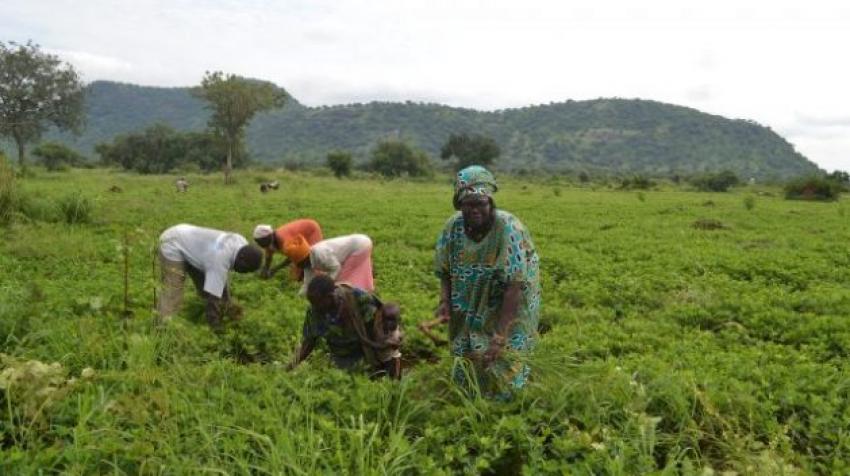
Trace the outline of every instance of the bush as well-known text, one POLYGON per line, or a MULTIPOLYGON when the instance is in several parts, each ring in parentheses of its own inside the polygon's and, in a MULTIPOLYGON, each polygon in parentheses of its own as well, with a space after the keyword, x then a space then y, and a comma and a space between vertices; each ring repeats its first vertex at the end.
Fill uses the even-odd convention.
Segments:
POLYGON ((706 174, 695 177, 690 180, 691 184, 701 191, 720 192, 726 192, 731 187, 740 183, 738 178, 732 171, 722 171, 722 172, 710 174, 706 174))
POLYGON ((85 157, 74 150, 62 144, 53 142, 45 142, 36 147, 33 151, 33 155, 40 159, 41 164, 48 170, 53 171, 64 171, 71 167, 88 165, 85 157))
POLYGON ((636 190, 647 190, 655 186, 655 183, 647 177, 639 175, 634 176, 629 178, 622 179, 620 186, 621 189, 636 190))
POLYGON ((427 155, 423 152, 412 148, 407 144, 401 141, 395 140, 387 140, 379 143, 372 153, 373 158, 371 162, 371 168, 382 175, 389 177, 397 177, 405 175, 412 176, 423 176, 431 174, 431 166, 427 155))
POLYGON ((744 205, 745 209, 750 210, 754 209, 755 205, 755 198, 752 196, 748 196, 744 198, 744 205))
POLYGON ((352 167, 352 157, 350 153, 342 151, 336 151, 328 154, 326 162, 328 167, 332 170, 335 176, 339 178, 350 176, 352 167))
POLYGON ((57 205, 66 224, 76 224, 89 223, 91 220, 91 216, 93 209, 93 202, 89 199, 78 192, 65 196, 58 200, 57 205))
POLYGON ((800 178, 787 183, 784 189, 786 199, 801 200, 824 201, 832 201, 837 200, 841 192, 841 186, 839 182, 830 179, 826 177, 811 176, 811 177, 800 178))

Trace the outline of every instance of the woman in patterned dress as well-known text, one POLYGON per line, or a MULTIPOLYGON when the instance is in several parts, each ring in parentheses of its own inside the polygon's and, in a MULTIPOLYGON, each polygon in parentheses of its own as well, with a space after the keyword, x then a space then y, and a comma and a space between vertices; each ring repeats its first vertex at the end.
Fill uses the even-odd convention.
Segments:
MULTIPOLYGON (((441 280, 441 296, 437 311, 437 318, 449 324, 449 336, 452 353, 467 360, 480 392, 492 396, 508 396, 512 390, 523 388, 531 371, 523 358, 533 347, 538 336, 537 332, 540 304, 539 259, 528 231, 518 219, 508 212, 496 209, 493 197, 498 188, 494 176, 482 166, 470 166, 458 172, 454 188, 453 204, 457 212, 447 222, 436 243, 435 273, 441 280)), ((455 379, 462 383, 466 382, 466 372, 456 366, 455 379)))

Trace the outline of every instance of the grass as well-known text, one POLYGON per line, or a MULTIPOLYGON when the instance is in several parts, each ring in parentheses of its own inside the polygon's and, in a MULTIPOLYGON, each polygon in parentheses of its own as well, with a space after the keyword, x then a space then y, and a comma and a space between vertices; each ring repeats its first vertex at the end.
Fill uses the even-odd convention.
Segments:
POLYGON ((39 172, 17 182, 18 194, 54 203, 72 195, 87 202, 88 224, 23 220, 6 228, 0 251, 0 349, 7 355, 0 373, 18 371, 33 360, 61 364, 61 370, 0 387, 0 473, 141 474, 223 473, 284 474, 446 474, 450 473, 699 474, 708 469, 746 474, 841 474, 850 470, 850 363, 850 261, 843 203, 788 202, 777 192, 760 194, 757 207, 740 206, 752 192, 696 193, 665 189, 635 193, 602 187, 578 188, 552 180, 542 183, 502 178, 496 204, 518 216, 530 229, 541 257, 546 331, 532 359, 532 385, 509 403, 470 398, 449 382, 453 359, 417 332, 414 323, 431 317, 439 286, 431 271, 434 240, 452 211, 449 181, 395 181, 345 180, 288 172, 242 172, 233 186, 223 187, 219 176, 191 176, 189 193, 175 194, 171 177, 74 170, 62 173, 39 172), (233 293, 245 309, 245 318, 217 336, 204 325, 201 302, 187 290, 184 310, 166 329, 153 327, 151 316, 155 285, 151 255, 159 232, 172 224, 187 222, 250 234, 255 223, 279 223, 306 215, 320 221, 327 237, 362 231, 374 238, 376 281, 381 297, 401 302, 407 335, 404 354, 419 357, 399 384, 333 370, 321 351, 290 374, 282 370, 299 338, 305 305, 294 284, 232 274, 233 293), (261 195, 254 180, 260 176, 280 180, 281 190, 261 195), (124 318, 124 250, 128 253, 130 318, 124 318), (699 221, 723 223, 722 232, 693 226, 699 221))

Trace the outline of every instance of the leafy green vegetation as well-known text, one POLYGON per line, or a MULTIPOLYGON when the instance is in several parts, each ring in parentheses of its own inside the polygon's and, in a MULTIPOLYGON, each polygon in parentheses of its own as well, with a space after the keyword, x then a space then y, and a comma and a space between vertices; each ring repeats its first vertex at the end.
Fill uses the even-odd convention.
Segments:
POLYGON ((412 147, 403 141, 397 140, 385 140, 378 143, 372 153, 372 159, 369 165, 370 169, 386 177, 395 177, 408 176, 412 177, 428 175, 432 172, 429 160, 425 153, 412 147))
POLYGON ((40 164, 44 166, 47 170, 55 171, 56 170, 63 170, 72 167, 84 167, 92 165, 86 158, 74 150, 62 144, 51 142, 42 142, 33 151, 33 155, 39 159, 40 164))
POLYGON ((576 186, 557 178, 530 180, 501 176, 497 204, 521 218, 530 230, 541 258, 543 301, 541 343, 529 360, 534 372, 529 387, 509 403, 469 398, 449 381, 453 359, 414 328, 432 315, 440 286, 431 273, 434 241, 452 210, 449 179, 419 180, 336 180, 329 172, 237 171, 235 186, 223 187, 219 177, 191 175, 188 193, 174 192, 173 177, 75 169, 60 174, 34 170, 34 176, 16 181, 19 193, 52 204, 76 190, 95 203, 88 225, 22 220, 5 229, 0 248, 0 343, 0 474, 62 473, 399 474, 723 474, 846 474, 850 469, 850 321, 850 237, 843 200, 826 203, 786 201, 776 189, 759 186, 710 195, 678 190, 662 184, 635 200, 635 192, 593 183, 576 186), (154 245, 162 229, 184 221, 249 234, 257 223, 281 222, 300 217, 317 218, 328 237, 360 231, 373 237, 377 292, 385 299, 401 302, 407 336, 403 349, 407 372, 400 384, 331 369, 326 353, 318 352, 291 373, 283 370, 299 338, 305 305, 294 283, 232 275, 233 294, 244 308, 244 318, 216 336, 204 323, 201 299, 187 290, 184 310, 166 327, 153 327, 151 310, 155 292, 154 245), (278 180, 286 194, 260 194, 257 181, 278 180), (740 203, 756 193, 759 205, 748 210, 740 203), (697 221, 722 224, 721 230, 695 227, 697 221))
MULTIPOLYGON (((226 147, 216 136, 208 132, 179 132, 164 124, 155 124, 141 132, 116 136, 111 143, 99 143, 95 149, 103 165, 115 166, 145 174, 164 173, 193 166, 199 171, 210 171, 219 170, 226 161, 226 147)), ((240 143, 235 147, 231 165, 237 167, 244 166, 246 153, 240 143)))
POLYGON ((442 147, 440 153, 440 157, 444 160, 456 159, 454 163, 454 169, 459 170, 472 165, 490 166, 501 154, 500 148, 492 138, 476 134, 471 135, 467 134, 451 134, 446 142, 442 147))
POLYGON ((58 56, 44 52, 39 46, 30 41, 25 44, 11 43, 0 42, 0 137, 6 137, 15 143, 18 155, 19 165, 26 168, 26 146, 39 140, 50 125, 59 130, 78 132, 82 126, 84 115, 83 101, 84 93, 83 83, 73 66, 60 60, 58 56))
POLYGON ((693 177, 690 181, 698 190, 716 192, 725 192, 729 190, 729 188, 738 184, 739 180, 735 173, 727 170, 715 173, 707 173, 693 177))
POLYGON ((350 176, 353 162, 351 154, 343 151, 335 151, 328 154, 326 161, 327 166, 331 169, 335 176, 339 178, 350 176))
MULTIPOLYGON (((483 135, 494 139, 502 153, 494 163, 494 168, 519 172, 580 172, 626 176, 638 174, 656 177, 731 170, 740 177, 765 179, 784 178, 815 173, 819 170, 774 131, 750 121, 732 120, 683 107, 646 100, 605 99, 574 101, 487 112, 429 104, 380 102, 309 108, 287 95, 286 108, 257 114, 245 132, 246 147, 254 161, 320 166, 332 150, 349 150, 358 164, 368 163, 376 143, 389 137, 400 138, 436 159, 451 134, 483 135)), ((192 97, 187 88, 157 88, 97 81, 86 87, 87 128, 81 137, 52 135, 88 156, 99 142, 110 142, 119 134, 135 133, 159 122, 181 131, 203 131, 209 116, 201 101, 192 97)))
POLYGON ((829 177, 819 176, 810 176, 792 180, 785 185, 785 195, 787 199, 799 200, 830 201, 837 200, 843 189, 841 183, 829 177))

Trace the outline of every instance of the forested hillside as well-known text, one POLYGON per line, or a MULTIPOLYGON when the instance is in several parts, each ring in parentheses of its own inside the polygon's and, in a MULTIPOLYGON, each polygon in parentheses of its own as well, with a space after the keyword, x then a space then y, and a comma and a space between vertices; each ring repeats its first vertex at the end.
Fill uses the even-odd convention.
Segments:
MULTIPOLYGON (((257 116, 248 131, 248 147, 253 160, 259 161, 322 163, 327 152, 336 149, 350 150, 362 162, 379 139, 397 136, 425 150, 436 160, 440 147, 451 133, 465 132, 485 134, 495 139, 502 149, 502 156, 497 162, 497 168, 514 170, 599 171, 656 175, 730 169, 743 176, 786 177, 813 172, 818 169, 775 132, 752 121, 727 119, 688 108, 646 100, 606 99, 566 102, 489 112, 432 104, 379 102, 311 108, 305 107, 291 97, 283 109, 257 116)), ((98 81, 87 86, 88 127, 80 137, 61 136, 62 141, 91 156, 96 143, 111 140, 117 134, 139 130, 158 122, 183 130, 200 130, 205 127, 207 115, 203 103, 191 96, 187 88, 158 88, 98 81)))

